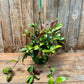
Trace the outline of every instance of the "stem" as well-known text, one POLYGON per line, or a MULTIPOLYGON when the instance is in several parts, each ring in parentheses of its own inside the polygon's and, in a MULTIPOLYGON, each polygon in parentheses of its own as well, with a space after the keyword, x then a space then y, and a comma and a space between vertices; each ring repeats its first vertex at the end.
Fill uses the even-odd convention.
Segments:
POLYGON ((20 58, 23 54, 19 56, 18 59, 18 60, 12 68, 13 70, 17 64, 20 60, 20 58))

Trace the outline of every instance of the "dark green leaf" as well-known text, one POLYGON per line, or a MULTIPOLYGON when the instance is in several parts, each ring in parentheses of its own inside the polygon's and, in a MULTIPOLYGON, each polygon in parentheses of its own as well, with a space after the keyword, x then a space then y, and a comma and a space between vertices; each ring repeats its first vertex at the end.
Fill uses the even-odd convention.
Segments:
POLYGON ((15 60, 11 60, 8 62, 13 62, 17 63, 17 61, 15 60))
POLYGON ((51 77, 48 82, 48 84, 54 84, 54 81, 52 77, 51 77))
POLYGON ((7 74, 6 81, 8 82, 10 78, 10 74, 7 74))
POLYGON ((26 28, 25 31, 27 34, 28 36, 29 34, 29 32, 26 28))
POLYGON ((53 77, 52 76, 52 73, 51 72, 50 74, 46 76, 49 78, 53 77))
POLYGON ((25 82, 28 83, 31 77, 32 76, 30 76, 26 78, 25 82))
POLYGON ((35 74, 33 77, 38 80, 41 78, 38 78, 35 74))
POLYGON ((56 82, 58 83, 62 83, 62 82, 67 80, 69 78, 65 77, 59 76, 61 77, 57 77, 56 82))
POLYGON ((31 77, 29 81, 29 84, 32 84, 33 80, 33 77, 31 77))
POLYGON ((23 51, 29 50, 27 48, 23 48, 19 51, 21 52, 25 52, 23 51))
POLYGON ((26 57, 27 59, 28 54, 26 53, 23 54, 22 63, 26 57))
POLYGON ((26 70, 30 73, 32 73, 34 68, 35 67, 31 66, 26 70))

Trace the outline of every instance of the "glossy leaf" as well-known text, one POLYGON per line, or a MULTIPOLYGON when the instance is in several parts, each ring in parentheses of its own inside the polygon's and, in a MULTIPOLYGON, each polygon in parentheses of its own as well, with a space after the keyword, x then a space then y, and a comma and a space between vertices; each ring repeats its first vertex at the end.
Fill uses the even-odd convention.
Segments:
POLYGON ((51 72, 50 74, 46 76, 49 78, 53 77, 52 76, 52 73, 51 72))
POLYGON ((44 49, 43 51, 42 49, 42 52, 47 53, 48 52, 52 52, 49 50, 44 49))
POLYGON ((25 52, 23 51, 29 50, 27 48, 23 48, 19 51, 21 52, 25 52))
POLYGON ((38 50, 39 48, 38 44, 37 46, 36 44, 34 47, 34 50, 38 50))
POLYGON ((30 73, 32 73, 34 68, 35 67, 31 66, 26 70, 30 73))
POLYGON ((13 62, 17 63, 17 61, 15 60, 11 60, 8 62, 13 62))
POLYGON ((28 83, 31 77, 32 76, 30 76, 26 78, 25 82, 28 83))
POLYGON ((26 28, 25 31, 28 36, 29 34, 29 32, 26 28))
POLYGON ((31 23, 27 26, 30 27, 37 27, 37 24, 31 23))
POLYGON ((62 83, 62 82, 67 80, 69 78, 65 77, 59 76, 61 77, 57 77, 56 82, 57 83, 62 83))
POLYGON ((56 49, 62 47, 61 45, 57 45, 53 48, 56 49))
POLYGON ((44 38, 45 40, 48 36, 46 33, 44 36, 44 38))
POLYGON ((10 76, 10 74, 7 74, 6 81, 9 82, 10 76))
POLYGON ((33 80, 33 77, 31 77, 29 81, 29 84, 32 84, 33 80))
POLYGON ((51 77, 48 82, 48 84, 54 84, 54 81, 52 77, 51 77))
POLYGON ((41 78, 38 78, 35 74, 33 77, 38 80, 41 78))
POLYGON ((52 32, 53 32, 60 29, 63 25, 64 24, 59 23, 58 22, 52 30, 52 32))
POLYGON ((55 71, 57 69, 55 68, 51 68, 52 71, 55 71))
POLYGON ((26 57, 27 59, 28 54, 26 53, 23 54, 22 63, 26 57))
POLYGON ((26 45, 25 47, 26 47, 30 50, 34 48, 30 45, 26 45))
POLYGON ((11 67, 5 67, 7 68, 3 69, 3 73, 6 74, 10 71, 8 70, 11 70, 11 67))
POLYGON ((40 42, 40 46, 44 45, 44 43, 40 42))
POLYGON ((3 69, 3 73, 6 74, 9 72, 7 69, 3 69))

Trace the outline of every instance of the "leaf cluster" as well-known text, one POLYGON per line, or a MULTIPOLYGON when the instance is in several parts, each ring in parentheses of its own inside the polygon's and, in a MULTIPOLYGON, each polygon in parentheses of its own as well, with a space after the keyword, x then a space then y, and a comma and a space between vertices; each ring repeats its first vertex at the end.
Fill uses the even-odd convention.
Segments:
POLYGON ((47 65, 43 66, 48 68, 50 73, 46 76, 49 78, 48 83, 49 84, 55 84, 62 83, 62 82, 67 80, 67 77, 60 76, 56 78, 56 79, 55 83, 53 77, 53 72, 57 69, 55 68, 50 67, 52 66, 47 65))
POLYGON ((60 48, 61 48, 64 43, 64 40, 65 38, 61 36, 60 30, 63 25, 64 24, 58 23, 56 23, 56 19, 57 20, 56 18, 51 24, 49 27, 45 28, 42 27, 40 31, 37 27, 39 26, 36 24, 32 23, 28 25, 29 27, 33 28, 34 32, 33 30, 33 33, 29 32, 26 28, 25 33, 24 35, 23 33, 23 36, 27 36, 26 37, 31 39, 31 40, 28 45, 27 45, 19 51, 24 52, 23 58, 22 61, 24 61, 24 60, 27 56, 31 56, 33 59, 38 58, 42 58, 47 59, 46 56, 51 56, 52 54, 56 54, 57 53, 56 50, 60 48))
POLYGON ((27 70, 31 75, 32 76, 28 76, 25 81, 27 83, 32 84, 34 80, 35 79, 39 80, 41 78, 39 78, 34 74, 37 74, 35 73, 40 74, 40 71, 35 70, 34 67, 35 66, 30 66, 27 70))

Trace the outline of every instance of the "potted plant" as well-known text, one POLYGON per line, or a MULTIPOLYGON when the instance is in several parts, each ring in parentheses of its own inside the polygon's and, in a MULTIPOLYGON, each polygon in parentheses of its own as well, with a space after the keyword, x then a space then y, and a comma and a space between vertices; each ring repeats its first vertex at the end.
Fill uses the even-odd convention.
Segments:
MULTIPOLYGON (((8 83, 11 80, 14 73, 14 71, 13 70, 16 65, 19 61, 21 56, 23 56, 22 59, 22 63, 26 57, 27 59, 27 56, 31 56, 33 61, 36 63, 34 64, 42 64, 46 63, 47 60, 48 62, 48 57, 52 56, 56 54, 58 49, 61 48, 64 43, 64 37, 61 36, 60 29, 63 25, 60 23, 56 23, 56 19, 57 20, 56 18, 53 22, 51 22, 50 26, 46 28, 43 28, 41 24, 41 29, 38 29, 38 25, 33 23, 29 24, 28 26, 32 28, 33 28, 34 32, 33 30, 33 33, 29 32, 26 28, 25 30, 25 34, 22 35, 27 37, 25 38, 30 38, 30 41, 28 45, 24 45, 26 46, 19 51, 23 52, 23 54, 18 57, 18 61, 16 60, 10 60, 10 62, 15 62, 15 66, 14 64, 13 68, 9 67, 4 68, 3 71, 4 74, 8 74, 7 75, 6 79, 8 83)), ((57 84, 62 82, 66 80, 67 80, 67 78, 62 76, 57 77, 55 82, 53 79, 53 75, 52 75, 56 68, 52 68, 51 66, 47 65, 44 66, 48 68, 50 73, 47 76, 48 79, 49 77, 48 84, 55 84, 53 83, 57 84)), ((30 74, 31 75, 27 77, 25 81, 27 83, 32 84, 34 80, 35 79, 40 80, 40 78, 39 78, 35 75, 39 75, 42 71, 37 70, 33 67, 35 66, 30 66, 30 68, 29 66, 27 70, 30 74)))
POLYGON ((60 28, 64 25, 60 23, 56 23, 56 19, 57 20, 56 18, 53 22, 51 22, 50 26, 46 28, 43 28, 41 25, 41 29, 38 29, 38 25, 33 23, 32 23, 27 26, 32 27, 33 31, 34 29, 33 33, 32 33, 26 29, 25 30, 26 33, 22 35, 25 36, 28 38, 30 38, 30 40, 29 44, 25 46, 25 47, 20 50, 20 51, 24 53, 23 56, 22 61, 22 63, 27 56, 31 56, 33 61, 36 63, 34 64, 42 64, 46 63, 47 60, 48 62, 48 57, 53 55, 57 53, 57 49, 59 49, 64 44, 63 39, 64 41, 64 37, 61 36, 60 29, 60 28))

